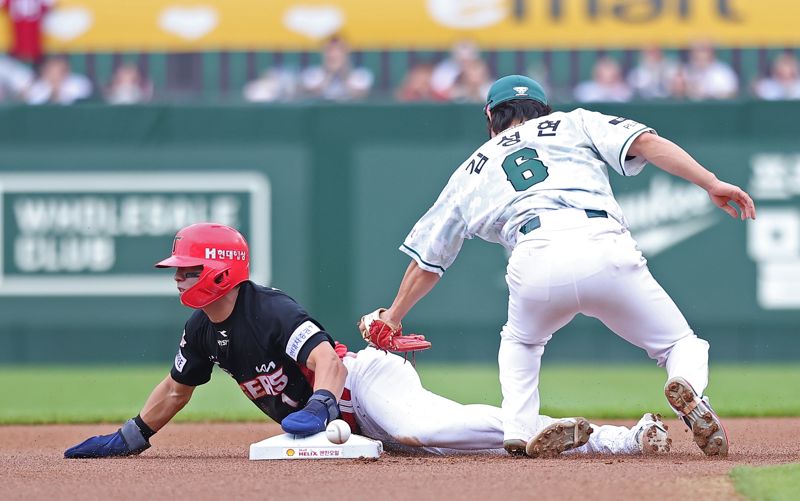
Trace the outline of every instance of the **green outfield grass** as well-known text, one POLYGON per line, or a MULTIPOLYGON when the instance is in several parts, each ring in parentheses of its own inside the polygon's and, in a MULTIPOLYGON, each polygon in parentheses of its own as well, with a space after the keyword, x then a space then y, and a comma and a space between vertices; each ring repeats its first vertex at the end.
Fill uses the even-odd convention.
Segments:
MULTIPOLYGON (((168 374, 168 367, 139 366, 121 367, 4 367, 0 368, 0 424, 118 422, 137 414, 152 388, 168 374)), ((651 366, 629 365, 582 366, 546 364, 541 376, 542 412, 553 416, 581 415, 593 418, 636 418, 646 411, 669 413, 662 391, 665 375, 663 370, 651 366)), ((800 367, 793 365, 717 365, 712 368, 708 393, 717 412, 724 416, 800 416, 800 367)), ((488 365, 440 364, 426 363, 418 366, 423 382, 428 389, 463 403, 482 403, 498 405, 501 399, 496 367, 488 365)), ((212 381, 197 390, 191 402, 175 419, 182 421, 226 420, 235 421, 261 420, 266 418, 243 395, 235 381, 216 369, 212 381)))
POLYGON ((798 499, 797 487, 800 483, 800 463, 755 468, 747 467, 738 467, 729 472, 738 492, 749 500, 756 501, 769 501, 794 500, 798 499))

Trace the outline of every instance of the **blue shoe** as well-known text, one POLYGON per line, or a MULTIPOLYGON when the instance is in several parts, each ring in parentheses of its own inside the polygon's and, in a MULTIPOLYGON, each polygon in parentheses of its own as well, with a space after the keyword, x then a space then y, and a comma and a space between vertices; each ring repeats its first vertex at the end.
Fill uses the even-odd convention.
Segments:
POLYGON ((665 388, 665 395, 670 404, 675 411, 683 420, 694 435, 694 441, 707 456, 727 456, 729 445, 726 431, 720 419, 713 410, 710 405, 707 397, 700 397, 686 380, 681 377, 674 377, 667 381, 665 388))

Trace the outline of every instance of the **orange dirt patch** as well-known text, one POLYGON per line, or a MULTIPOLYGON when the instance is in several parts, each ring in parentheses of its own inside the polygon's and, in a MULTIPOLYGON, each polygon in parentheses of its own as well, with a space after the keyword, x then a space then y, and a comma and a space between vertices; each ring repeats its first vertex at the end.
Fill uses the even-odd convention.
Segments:
POLYGON ((398 499, 612 499, 729 499, 736 496, 726 474, 733 466, 774 464, 800 461, 800 441, 795 439, 800 420, 786 418, 726 419, 731 443, 731 455, 724 459, 706 458, 691 440, 691 436, 678 421, 669 421, 673 452, 659 457, 622 456, 566 457, 554 459, 533 459, 472 455, 453 457, 412 456, 387 453, 378 460, 316 460, 248 461, 248 445, 281 432, 274 423, 220 424, 171 424, 152 438, 153 447, 139 456, 98 460, 63 460, 63 450, 91 435, 113 432, 114 425, 22 426, 0 426, 0 482, 3 499, 257 499, 363 499, 372 501, 398 499))

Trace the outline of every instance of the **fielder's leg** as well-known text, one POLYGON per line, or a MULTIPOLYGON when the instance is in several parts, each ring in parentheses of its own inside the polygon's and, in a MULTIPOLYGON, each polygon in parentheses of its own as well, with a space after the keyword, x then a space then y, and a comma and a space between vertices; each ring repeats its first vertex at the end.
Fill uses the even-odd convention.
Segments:
POLYGON ((579 290, 584 313, 597 318, 622 338, 643 349, 662 367, 666 367, 669 379, 665 392, 672 407, 693 431, 697 444, 708 454, 727 453, 727 440, 721 422, 701 396, 708 383, 708 343, 695 335, 686 320, 670 297, 652 276, 633 239, 627 232, 601 241, 596 245, 608 247, 597 251, 610 257, 612 265, 604 272, 581 282, 579 290), (683 394, 690 403, 684 404, 675 395, 683 394), (695 394, 691 399, 683 389, 687 389, 695 394), (706 443, 711 438, 712 447, 706 443))
POLYGON ((499 373, 503 397, 503 409, 505 437, 505 448, 512 453, 521 453, 530 440, 550 423, 543 423, 539 415, 540 405, 538 384, 541 359, 546 344, 555 332, 569 322, 579 309, 567 267, 562 264, 559 251, 548 238, 530 238, 517 244, 509 260, 506 277, 509 290, 508 319, 501 332, 501 341, 498 355, 499 373))

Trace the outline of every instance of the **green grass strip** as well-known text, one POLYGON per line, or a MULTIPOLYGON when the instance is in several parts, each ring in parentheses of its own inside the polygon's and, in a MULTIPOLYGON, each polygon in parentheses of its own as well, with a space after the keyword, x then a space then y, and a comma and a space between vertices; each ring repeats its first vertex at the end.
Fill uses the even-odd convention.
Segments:
POLYGON ((750 501, 770 501, 795 500, 799 498, 797 490, 800 485, 800 463, 782 465, 755 468, 749 467, 736 467, 730 473, 737 491, 750 501))
MULTIPOLYGON (((169 366, 118 366, 114 367, 80 366, 62 367, 0 366, 0 424, 120 422, 138 413, 150 392, 168 373, 169 366)), ((595 419, 610 418, 637 418, 647 411, 670 415, 663 393, 665 371, 654 366, 632 365, 606 365, 598 366, 545 364, 541 376, 542 413, 554 416, 581 415, 595 419)), ((708 393, 717 412, 723 416, 800 416, 800 392, 788 390, 800 387, 800 366, 771 365, 719 365, 712 368, 708 393)), ((418 368, 424 385, 432 391, 463 403, 500 404, 501 397, 496 366, 486 365, 421 363, 418 368)), ((267 418, 242 394, 235 381, 216 369, 211 382, 198 388, 188 406, 175 417, 179 421, 259 421, 267 418)))

